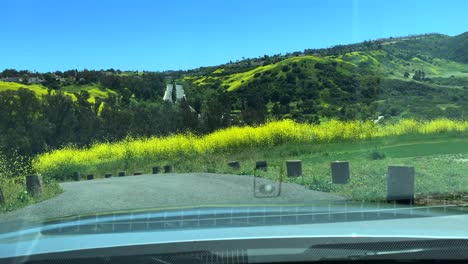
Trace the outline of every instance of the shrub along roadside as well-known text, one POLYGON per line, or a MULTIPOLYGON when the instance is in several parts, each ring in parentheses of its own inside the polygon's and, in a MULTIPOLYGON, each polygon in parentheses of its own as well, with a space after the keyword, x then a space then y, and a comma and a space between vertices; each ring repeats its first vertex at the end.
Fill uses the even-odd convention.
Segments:
POLYGON ((60 180, 66 180, 72 177, 73 172, 77 171, 83 174, 121 170, 130 170, 135 167, 161 163, 165 161, 175 163, 180 159, 185 160, 192 160, 215 154, 232 153, 249 149, 260 149, 289 144, 300 144, 319 145, 333 143, 354 143, 372 140, 412 135, 426 136, 451 133, 463 135, 468 132, 468 122, 441 119, 430 121, 402 120, 395 124, 377 125, 372 122, 362 122, 356 121, 342 122, 334 120, 317 125, 296 123, 290 120, 269 123, 259 127, 233 127, 215 132, 202 137, 198 137, 190 134, 184 135, 175 135, 163 138, 156 137, 137 139, 130 139, 114 143, 98 143, 87 149, 79 149, 70 147, 39 155, 33 162, 33 169, 45 176, 60 180))
MULTIPOLYGON (((425 199, 434 195, 453 196, 466 196, 468 192, 468 140, 462 135, 440 134, 434 135, 417 136, 412 135, 369 140, 365 142, 355 143, 305 144, 285 144, 278 146, 263 148, 247 148, 231 153, 210 153, 193 157, 182 156, 165 160, 143 162, 129 164, 128 175, 138 170, 150 174, 152 166, 170 164, 174 165, 174 173, 184 173, 203 172, 225 174, 253 175, 256 160, 268 160, 268 172, 256 171, 258 176, 277 180, 281 177, 283 181, 302 185, 312 190, 330 192, 357 201, 378 201, 385 202, 386 196, 387 166, 392 165, 407 165, 416 167, 416 199, 425 199), (331 183, 330 162, 336 160, 349 160, 351 169, 351 180, 349 184, 343 185, 336 185, 331 183), (289 178, 285 177, 285 160, 297 160, 302 160, 303 177, 289 178), (231 169, 226 163, 233 160, 239 161, 241 166, 240 170, 231 169), (371 154, 376 152, 385 158, 375 159, 371 154)), ((97 171, 93 173, 100 178, 106 171, 97 171)), ((109 169, 114 175, 117 169, 109 169)))
POLYGON ((0 205, 0 213, 10 211, 49 199, 63 192, 57 182, 52 182, 44 183, 43 188, 42 194, 33 198, 26 190, 26 186, 21 183, 16 183, 13 181, 4 181, 0 180, 0 187, 3 193, 5 201, 5 205, 0 205))
POLYGON ((31 173, 31 169, 29 161, 27 158, 19 156, 14 153, 10 159, 8 159, 0 152, 0 187, 4 199, 3 204, 0 204, 0 213, 16 209, 51 198, 61 193, 62 190, 58 184, 51 178, 43 178, 42 192, 40 195, 33 197, 27 192, 25 176, 31 173))

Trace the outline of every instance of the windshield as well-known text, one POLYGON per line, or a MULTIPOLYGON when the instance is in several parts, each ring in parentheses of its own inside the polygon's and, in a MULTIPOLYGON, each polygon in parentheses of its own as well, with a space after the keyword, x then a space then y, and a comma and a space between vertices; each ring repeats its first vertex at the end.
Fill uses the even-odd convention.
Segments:
POLYGON ((196 230, 205 235, 217 228, 243 228, 261 237, 260 227, 307 225, 321 237, 357 235, 430 237, 466 239, 466 233, 457 233, 453 226, 465 216, 468 202, 468 30, 467 1, 300 1, 109 1, 7 0, 2 2, 0 58, 0 241, 38 231, 44 236, 104 234, 196 230), (398 227, 390 230, 375 227, 384 220, 398 221, 398 227), (330 225, 349 223, 345 230, 330 225), (318 225, 328 226, 319 232, 318 225))

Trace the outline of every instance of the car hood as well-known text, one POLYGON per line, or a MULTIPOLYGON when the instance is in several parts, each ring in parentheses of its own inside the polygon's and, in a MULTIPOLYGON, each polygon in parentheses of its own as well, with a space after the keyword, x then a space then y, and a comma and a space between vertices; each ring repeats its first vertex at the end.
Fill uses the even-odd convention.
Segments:
POLYGON ((464 239, 468 238, 468 218, 466 207, 454 206, 415 207, 411 206, 399 206, 395 204, 332 203, 324 204, 285 206, 207 207, 166 210, 146 210, 138 212, 124 212, 63 218, 46 221, 39 225, 16 231, 0 234, 0 258, 17 256, 98 248, 117 247, 133 245, 164 244, 199 241, 223 241, 245 239, 272 238, 287 238, 378 237, 435 238, 464 239))

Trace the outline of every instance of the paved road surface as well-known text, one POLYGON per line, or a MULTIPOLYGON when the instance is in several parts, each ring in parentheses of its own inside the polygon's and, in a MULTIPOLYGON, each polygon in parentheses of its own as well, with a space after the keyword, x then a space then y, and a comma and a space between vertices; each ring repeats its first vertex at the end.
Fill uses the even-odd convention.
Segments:
POLYGON ((89 181, 71 182, 61 183, 64 192, 58 196, 44 202, 4 214, 0 214, 0 222, 29 221, 40 221, 50 218, 110 211, 158 207, 163 206, 244 204, 272 204, 305 203, 320 200, 341 200, 341 197, 327 193, 312 191, 295 184, 283 183, 280 197, 273 198, 254 198, 253 178, 249 176, 227 175, 200 173, 192 173, 190 174, 167 174, 115 177, 108 179, 100 179, 89 181))

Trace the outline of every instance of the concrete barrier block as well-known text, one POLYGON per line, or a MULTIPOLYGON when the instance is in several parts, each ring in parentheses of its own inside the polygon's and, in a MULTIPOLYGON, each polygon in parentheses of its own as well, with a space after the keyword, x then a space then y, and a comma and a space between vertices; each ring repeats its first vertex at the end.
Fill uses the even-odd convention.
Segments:
POLYGON ((33 196, 36 196, 41 194, 42 192, 42 176, 39 174, 34 174, 26 176, 26 185, 28 193, 29 193, 33 196))
POLYGON ((387 201, 393 201, 401 203, 412 203, 414 199, 415 179, 415 168, 412 166, 388 166, 387 191, 387 201))
POLYGON ((73 180, 76 181, 80 181, 81 180, 81 176, 80 172, 73 172, 73 180))
POLYGON ((4 205, 5 203, 5 199, 1 188, 0 191, 0 206, 4 205))
POLYGON ((350 177, 350 172, 349 161, 335 161, 331 163, 331 167, 332 181, 335 184, 345 184, 349 183, 350 177))
POLYGON ((228 166, 236 170, 239 170, 240 168, 240 162, 238 161, 230 161, 229 163, 228 161, 228 166))
POLYGON ((295 177, 302 176, 302 162, 299 160, 288 160, 286 161, 287 175, 289 177, 295 177))
POLYGON ((257 161, 256 163, 256 167, 254 167, 258 170, 261 170, 266 172, 267 170, 267 161, 257 161))
POLYGON ((173 169, 172 165, 165 165, 164 168, 164 173, 171 173, 173 169))
POLYGON ((156 166, 152 168, 152 173, 155 174, 159 174, 160 172, 160 167, 158 166, 156 166))

